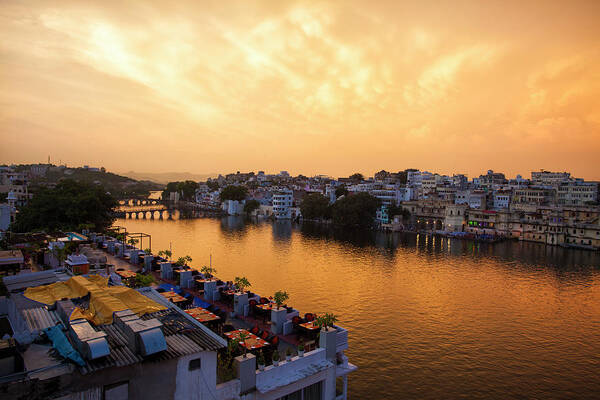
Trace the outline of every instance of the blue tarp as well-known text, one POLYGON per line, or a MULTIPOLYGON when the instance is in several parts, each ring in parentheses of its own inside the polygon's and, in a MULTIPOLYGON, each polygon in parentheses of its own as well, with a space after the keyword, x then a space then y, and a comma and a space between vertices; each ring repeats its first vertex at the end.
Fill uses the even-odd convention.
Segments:
POLYGON ((72 346, 64 334, 59 326, 54 326, 45 329, 45 332, 48 336, 52 342, 54 348, 58 351, 61 356, 74 362, 80 366, 84 366, 85 362, 80 355, 72 346))
POLYGON ((172 291, 179 294, 181 293, 181 288, 178 286, 165 283, 163 283, 159 285, 159 287, 167 291, 172 291))
POLYGON ((194 297, 193 304, 196 307, 208 308, 211 304, 204 301, 198 297, 194 297))

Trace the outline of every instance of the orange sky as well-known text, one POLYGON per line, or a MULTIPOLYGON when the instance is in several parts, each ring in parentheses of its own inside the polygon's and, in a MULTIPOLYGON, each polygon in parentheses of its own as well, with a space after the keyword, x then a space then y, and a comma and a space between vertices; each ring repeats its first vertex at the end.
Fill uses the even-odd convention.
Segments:
POLYGON ((0 2, 0 162, 44 162, 50 154, 53 161, 102 166, 114 171, 134 170, 148 172, 185 171, 201 173, 259 170, 342 176, 358 171, 370 174, 382 168, 393 171, 413 167, 443 173, 462 172, 473 176, 491 168, 512 176, 540 169, 567 170, 582 178, 600 179, 600 1, 348 1, 330 2, 244 1, 101 1, 92 6, 83 1, 5 1, 0 2))

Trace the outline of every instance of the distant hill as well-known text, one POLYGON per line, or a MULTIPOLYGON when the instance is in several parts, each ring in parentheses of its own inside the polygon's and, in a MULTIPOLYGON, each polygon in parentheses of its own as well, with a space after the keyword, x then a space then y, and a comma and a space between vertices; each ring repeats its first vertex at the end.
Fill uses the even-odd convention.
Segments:
POLYGON ((218 177, 218 174, 195 174, 187 172, 168 172, 160 173, 138 172, 130 171, 120 173, 120 174, 136 180, 145 180, 163 184, 166 184, 170 182, 191 180, 197 182, 204 181, 208 178, 218 177))
MULTIPOLYGON (((55 184, 64 179, 69 179, 90 184, 101 185, 114 196, 118 198, 122 198, 144 196, 148 196, 151 191, 162 190, 165 185, 148 180, 138 180, 102 170, 83 168, 72 168, 51 166, 43 176, 33 176, 30 180, 30 191, 34 192, 40 187, 47 186, 55 184)), ((29 170, 31 165, 21 165, 17 166, 22 170, 29 170)))

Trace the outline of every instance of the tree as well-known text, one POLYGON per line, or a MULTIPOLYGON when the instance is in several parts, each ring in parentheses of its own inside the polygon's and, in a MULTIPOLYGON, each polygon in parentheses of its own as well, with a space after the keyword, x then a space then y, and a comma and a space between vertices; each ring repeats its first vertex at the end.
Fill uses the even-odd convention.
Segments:
POLYGON ((343 195, 347 195, 349 193, 345 185, 340 185, 342 186, 338 186, 335 190, 335 194, 336 198, 338 198, 343 195))
POLYGON ((332 210, 333 222, 337 225, 346 228, 351 228, 355 227, 362 228, 368 228, 372 227, 380 201, 366 192, 362 192, 351 196, 344 197, 333 204, 332 210))
POLYGON ((219 189, 219 182, 215 180, 208 180, 206 183, 206 184, 210 190, 214 191, 219 189))
POLYGON ((230 200, 234 200, 241 201, 245 199, 247 194, 247 188, 243 186, 230 185, 227 186, 221 191, 220 196, 221 201, 230 200))
POLYGON ((136 287, 146 287, 151 285, 156 282, 155 281, 154 277, 150 274, 143 274, 137 273, 135 279, 135 283, 136 287))
POLYGON ((188 201, 193 201, 195 196, 195 191, 199 186, 197 182, 189 180, 185 181, 181 181, 169 182, 166 188, 162 193, 162 200, 168 200, 171 192, 176 192, 180 193, 182 199, 188 201))
POLYGON ((360 173, 355 173, 349 177, 350 180, 356 183, 362 182, 364 180, 364 176, 360 173))
POLYGON ((260 203, 256 200, 252 199, 247 201, 244 206, 244 212, 249 215, 250 214, 255 210, 259 208, 260 208, 260 203))
POLYGON ((318 193, 313 193, 306 195, 300 206, 301 213, 303 218, 308 219, 316 219, 325 218, 329 216, 329 200, 324 196, 318 193))
POLYGON ((76 230, 81 224, 88 224, 98 231, 103 231, 112 225, 115 219, 113 211, 117 204, 116 200, 102 188, 96 185, 77 182, 69 179, 60 182, 53 188, 41 188, 29 202, 18 212, 16 222, 10 227, 14 232, 43 231, 63 231, 76 230))

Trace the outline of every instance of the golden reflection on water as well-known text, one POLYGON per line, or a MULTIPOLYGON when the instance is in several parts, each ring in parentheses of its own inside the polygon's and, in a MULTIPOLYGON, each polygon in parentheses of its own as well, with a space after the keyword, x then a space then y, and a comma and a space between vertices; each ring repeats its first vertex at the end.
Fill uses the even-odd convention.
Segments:
POLYGON ((416 235, 373 234, 366 239, 340 238, 312 229, 299 229, 288 222, 245 224, 240 218, 162 221, 142 220, 118 220, 117 224, 125 226, 131 231, 152 234, 153 252, 173 246, 174 257, 190 255, 196 268, 209 263, 210 253, 219 278, 230 280, 237 276, 247 276, 254 292, 269 296, 279 289, 290 293, 289 303, 303 312, 332 312, 339 316, 340 324, 350 330, 350 360, 361 368, 350 379, 351 398, 454 398, 462 395, 471 398, 507 397, 574 398, 600 392, 600 382, 596 379, 600 361, 600 254, 525 243, 482 244, 416 235))

